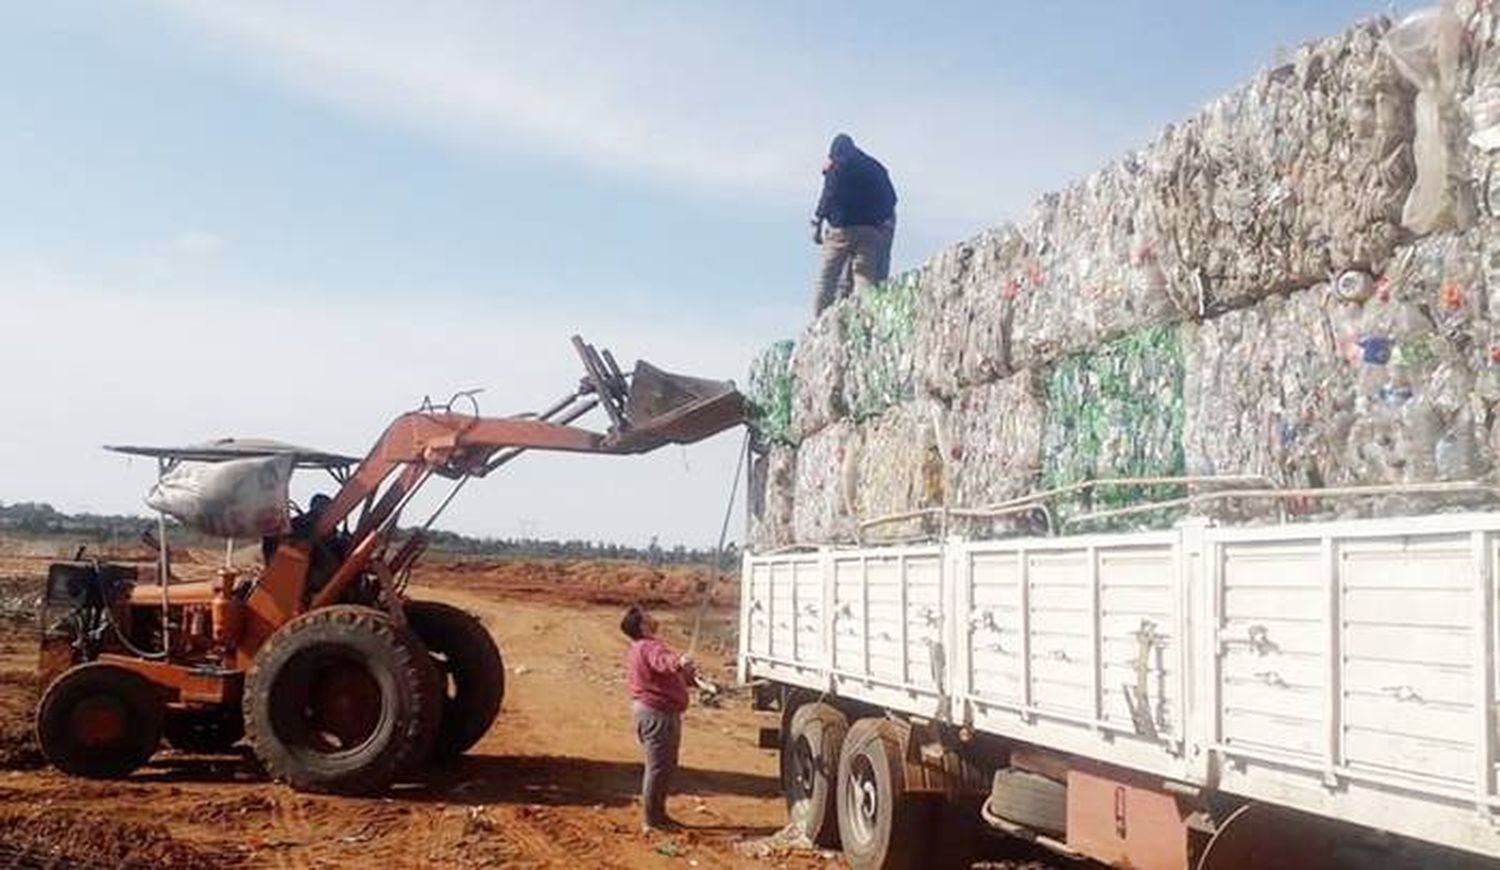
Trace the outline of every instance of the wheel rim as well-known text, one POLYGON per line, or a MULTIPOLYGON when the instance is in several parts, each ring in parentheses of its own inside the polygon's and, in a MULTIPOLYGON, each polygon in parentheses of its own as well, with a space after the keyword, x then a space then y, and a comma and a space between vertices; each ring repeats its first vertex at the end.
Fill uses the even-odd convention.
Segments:
POLYGON ((93 748, 105 747, 118 743, 126 732, 126 711, 119 700, 109 696, 101 695, 85 699, 76 705, 68 716, 68 730, 82 746, 93 748))
POLYGON ((862 753, 854 758, 850 766, 848 795, 850 799, 845 812, 850 823, 850 832, 859 843, 867 843, 873 840, 878 829, 879 803, 879 791, 874 768, 868 757, 862 753))
POLYGON ((450 703, 457 700, 459 693, 459 677, 453 661, 448 654, 433 648, 429 644, 429 654, 441 678, 444 703, 450 703))
POLYGON ((374 738, 381 728, 383 718, 381 685, 366 665, 341 652, 308 650, 296 680, 288 680, 273 696, 271 709, 280 716, 275 729, 285 742, 320 754, 335 755, 356 751, 374 738))
POLYGON ((810 796, 813 792, 816 773, 816 764, 814 759, 811 745, 806 736, 799 736, 794 743, 792 758, 793 786, 798 797, 810 796))

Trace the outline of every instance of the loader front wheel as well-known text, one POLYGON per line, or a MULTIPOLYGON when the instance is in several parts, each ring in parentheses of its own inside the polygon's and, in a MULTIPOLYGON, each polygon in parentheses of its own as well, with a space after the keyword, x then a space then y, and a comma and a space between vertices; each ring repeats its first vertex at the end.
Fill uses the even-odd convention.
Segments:
POLYGON ((386 788, 399 772, 417 766, 430 747, 432 694, 434 689, 424 651, 383 612, 357 606, 339 605, 317 609, 291 620, 273 635, 255 657, 246 678, 244 701, 245 732, 257 757, 271 775, 299 790, 340 794, 365 794, 386 788))
POLYGON ((45 758, 62 771, 77 776, 108 779, 125 777, 149 760, 159 746, 164 709, 161 694, 150 681, 129 669, 108 663, 92 662, 70 668, 53 681, 43 694, 37 713, 37 737, 45 758))
POLYGON ((505 674, 501 654, 490 633, 478 619, 461 609, 440 602, 412 601, 404 605, 408 624, 426 647, 443 679, 442 712, 433 754, 434 761, 451 759, 467 751, 485 735, 499 713, 505 688, 505 674))

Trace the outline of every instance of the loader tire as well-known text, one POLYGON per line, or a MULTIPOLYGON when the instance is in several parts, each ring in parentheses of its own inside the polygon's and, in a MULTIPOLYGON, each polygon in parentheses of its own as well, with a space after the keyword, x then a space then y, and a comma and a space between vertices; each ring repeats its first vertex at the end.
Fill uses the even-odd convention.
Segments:
POLYGON ((836 793, 840 753, 849 725, 845 714, 825 703, 807 703, 796 708, 783 735, 780 764, 781 782, 791 824, 818 847, 835 848, 839 841, 836 793))
POLYGON ((71 667, 55 679, 44 692, 38 708, 36 727, 39 745, 47 761, 70 775, 104 779, 123 778, 147 762, 159 746, 164 709, 163 697, 155 685, 134 671, 111 663, 95 662, 71 667))
POLYGON ((505 677, 502 656, 490 633, 477 618, 458 608, 438 602, 412 600, 405 607, 408 624, 426 646, 442 678, 441 719, 432 753, 434 761, 450 760, 467 751, 487 733, 499 713, 504 695, 505 677))
POLYGON ((403 640, 414 652, 414 663, 418 670, 423 687, 424 700, 420 713, 421 723, 416 748, 403 763, 397 775, 418 773, 433 760, 434 751, 441 725, 445 694, 445 680, 427 647, 413 629, 408 625, 402 629, 403 640))
POLYGON ((909 794, 906 789, 902 741, 895 725, 890 720, 869 718, 853 723, 845 737, 840 756, 838 780, 838 824, 843 855, 855 870, 893 870, 928 866, 934 845, 932 836, 941 806, 926 795, 909 794))
POLYGON ((299 790, 347 795, 371 793, 386 788, 399 773, 421 764, 429 747, 433 684, 425 652, 383 612, 348 604, 315 609, 284 624, 257 653, 246 676, 243 707, 246 734, 254 752, 271 776, 299 790))
POLYGON ((167 743, 178 751, 193 754, 221 754, 227 752, 243 739, 245 733, 243 714, 239 709, 231 706, 185 709, 168 709, 163 725, 163 735, 167 743))

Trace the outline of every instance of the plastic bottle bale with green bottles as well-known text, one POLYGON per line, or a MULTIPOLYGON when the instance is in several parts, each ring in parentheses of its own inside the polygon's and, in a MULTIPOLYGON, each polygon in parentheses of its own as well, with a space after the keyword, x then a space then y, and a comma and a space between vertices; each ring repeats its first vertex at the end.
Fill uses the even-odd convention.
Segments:
POLYGON ((912 270, 857 293, 848 300, 844 333, 846 345, 846 365, 843 380, 844 405, 850 417, 856 420, 869 419, 914 396, 914 339, 917 315, 919 272, 912 270))
POLYGON ((1143 199, 1147 171, 1136 156, 1121 159, 1056 194, 1050 194, 1034 204, 1022 231, 1027 244, 1002 284, 1014 311, 1010 338, 1012 361, 1018 367, 1035 367, 1144 327, 1183 319, 1184 313, 1169 295, 1166 276, 1159 263, 1160 238, 1153 218, 1143 199))
MULTIPOLYGON (((1048 489, 1097 478, 1178 476, 1183 473, 1184 363, 1178 328, 1170 325, 1145 329, 1092 350, 1067 356, 1052 367, 1045 380, 1046 418, 1042 443, 1043 461, 1042 488, 1048 489)), ((1183 494, 1181 487, 1170 485, 1110 486, 1056 501, 1055 509, 1060 517, 1095 510, 1123 507, 1183 494)), ((1164 519, 1150 514, 1145 521, 1164 519)))
POLYGON ((796 343, 790 340, 783 340, 770 345, 752 360, 747 379, 746 396, 750 403, 750 425, 760 445, 795 444, 792 427, 793 397, 795 386, 790 365, 796 343))

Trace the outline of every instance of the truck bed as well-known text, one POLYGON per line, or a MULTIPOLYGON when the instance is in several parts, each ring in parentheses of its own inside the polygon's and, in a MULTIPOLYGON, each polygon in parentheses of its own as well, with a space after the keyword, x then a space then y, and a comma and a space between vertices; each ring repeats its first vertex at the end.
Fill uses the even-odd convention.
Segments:
POLYGON ((1496 789, 1496 572, 1500 551, 1500 514, 1473 513, 1242 528, 1187 523, 1168 531, 747 555, 743 567, 739 675, 830 693, 1199 786, 1500 858, 1500 798, 1496 789))

